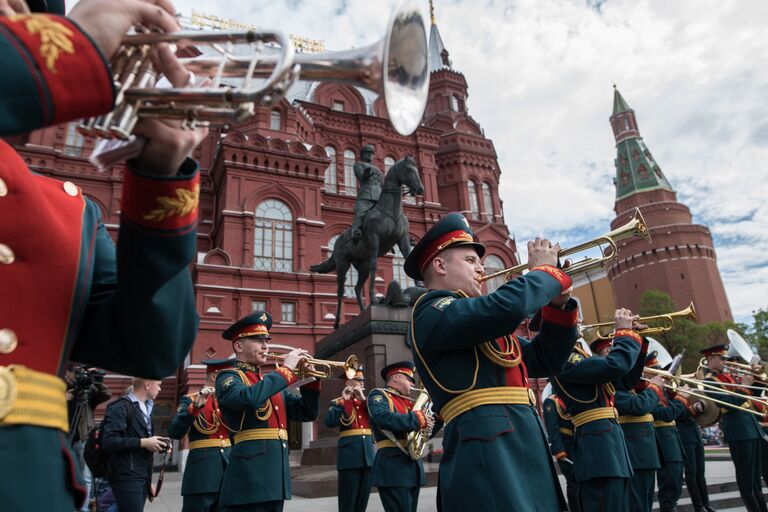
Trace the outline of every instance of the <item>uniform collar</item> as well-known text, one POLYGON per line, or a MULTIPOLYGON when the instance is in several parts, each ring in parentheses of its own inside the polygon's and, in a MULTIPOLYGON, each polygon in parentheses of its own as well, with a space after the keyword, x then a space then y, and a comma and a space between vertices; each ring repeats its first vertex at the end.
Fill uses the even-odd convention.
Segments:
POLYGON ((256 373, 260 373, 260 367, 254 365, 243 361, 238 361, 236 362, 236 366, 240 369, 256 373))

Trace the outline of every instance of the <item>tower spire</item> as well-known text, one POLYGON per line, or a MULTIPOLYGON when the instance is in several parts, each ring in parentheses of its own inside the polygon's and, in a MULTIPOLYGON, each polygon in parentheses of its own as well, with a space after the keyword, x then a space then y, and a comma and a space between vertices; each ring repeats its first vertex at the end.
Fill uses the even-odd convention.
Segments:
POLYGON ((617 157, 615 161, 616 175, 614 179, 617 200, 624 198, 637 193, 660 189, 674 192, 673 188, 660 169, 640 135, 634 111, 628 105, 614 84, 613 112, 610 121, 616 141, 617 157))
POLYGON ((435 26, 436 24, 436 20, 434 10, 433 0, 429 0, 429 4, 431 21, 431 25, 435 26))

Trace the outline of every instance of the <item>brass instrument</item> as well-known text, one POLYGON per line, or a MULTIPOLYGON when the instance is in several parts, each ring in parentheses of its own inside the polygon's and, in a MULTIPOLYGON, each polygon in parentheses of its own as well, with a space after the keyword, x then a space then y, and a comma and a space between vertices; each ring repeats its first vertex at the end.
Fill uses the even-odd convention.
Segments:
POLYGON ((117 94, 114 109, 108 114, 86 120, 78 127, 81 134, 110 139, 131 140, 133 127, 140 118, 179 119, 185 127, 206 126, 212 123, 225 124, 243 121, 255 113, 256 106, 273 104, 280 99, 296 80, 335 81, 366 88, 383 95, 391 123, 398 133, 409 136, 419 125, 425 109, 429 85, 429 71, 425 23, 420 10, 411 4, 404 4, 392 14, 385 37, 369 46, 353 50, 315 54, 296 53, 289 37, 280 31, 213 32, 189 31, 170 33, 135 33, 125 37, 111 64, 117 94), (211 47, 217 54, 180 59, 192 75, 198 74, 210 78, 211 84, 206 87, 183 87, 157 88, 158 77, 149 57, 154 46, 162 42, 211 47), (248 56, 233 52, 235 44, 250 44, 248 56), (242 85, 230 86, 221 81, 233 77, 242 85))
MULTIPOLYGON (((676 312, 639 318, 637 322, 645 324, 653 324, 658 322, 658 325, 651 325, 647 328, 635 331, 641 335, 645 335, 669 331, 673 328, 675 319, 686 319, 696 321, 696 310, 692 301, 687 308, 676 312)), ((582 330, 593 329, 597 329, 596 335, 598 339, 609 339, 613 337, 613 333, 604 335, 600 331, 601 328, 615 325, 615 321, 601 323, 582 325, 582 330)))
MULTIPOLYGON (((631 220, 615 229, 592 240, 567 249, 563 249, 558 253, 558 257, 564 257, 594 248, 600 248, 602 256, 598 258, 591 258, 587 257, 562 270, 567 274, 572 275, 603 267, 609 261, 617 257, 618 251, 617 241, 633 237, 639 237, 651 242, 650 233, 639 209, 636 209, 635 214, 631 220), (603 250, 604 244, 609 246, 603 250)), ((520 274, 527 269, 527 262, 483 276, 477 280, 481 283, 503 274, 506 282, 512 279, 516 274, 520 274)))
MULTIPOLYGON (((754 353, 746 340, 734 330, 730 329, 726 333, 730 341, 727 356, 730 358, 739 357, 749 364, 740 363, 733 361, 725 361, 724 365, 732 373, 737 373, 743 375, 751 375, 757 381, 763 384, 768 384, 768 363, 761 362, 760 357, 754 353)), ((703 358, 699 366, 706 367, 703 358)))
MULTIPOLYGON (((356 355, 350 355, 345 362, 317 359, 309 357, 302 360, 295 371, 301 379, 312 377, 319 379, 329 379, 333 377, 332 373, 334 368, 338 368, 343 369, 345 376, 349 379, 354 378, 357 372, 360 368, 360 364, 356 355), (312 365, 316 369, 309 369, 307 365, 312 365)), ((279 361, 283 361, 287 355, 273 352, 265 354, 269 359, 273 359, 278 367, 280 366, 279 361)))
MULTIPOLYGON (((424 449, 432 434, 432 427, 428 425, 425 428, 411 432, 407 436, 408 453, 413 461, 419 460, 423 455, 424 449)), ((428 416, 432 416, 432 398, 423 386, 418 389, 419 395, 415 400, 413 405, 412 410, 421 410, 428 416)))
MULTIPOLYGON (((675 382, 665 386, 675 390, 678 388, 677 383, 682 382, 695 386, 698 390, 703 392, 706 390, 714 391, 715 393, 736 396, 750 402, 762 404, 768 406, 768 402, 755 397, 748 396, 724 389, 720 386, 701 381, 702 380, 692 379, 682 375, 673 375, 666 371, 653 368, 645 368, 644 371, 664 377, 666 379, 675 382)), ((763 417, 763 413, 756 411, 756 410, 732 404, 689 390, 685 390, 685 392, 702 400, 708 400, 720 406, 735 409, 741 412, 747 412, 758 416, 763 417)))

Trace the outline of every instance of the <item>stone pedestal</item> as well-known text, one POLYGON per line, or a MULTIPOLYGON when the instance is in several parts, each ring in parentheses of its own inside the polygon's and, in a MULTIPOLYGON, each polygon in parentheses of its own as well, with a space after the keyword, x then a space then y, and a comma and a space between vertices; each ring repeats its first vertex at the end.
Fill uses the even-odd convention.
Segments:
MULTIPOLYGON (((411 307, 397 308, 373 305, 349 322, 316 344, 315 358, 337 361, 344 361, 351 355, 356 355, 364 368, 366 393, 374 388, 384 386, 385 382, 380 375, 381 369, 394 362, 412 359, 411 349, 405 343, 411 307)), ((336 443, 338 436, 337 430, 326 427, 323 420, 327 405, 331 400, 340 396, 344 386, 344 379, 338 378, 323 382, 320 401, 320 414, 317 431, 318 437, 302 454, 302 465, 336 465, 336 443)))

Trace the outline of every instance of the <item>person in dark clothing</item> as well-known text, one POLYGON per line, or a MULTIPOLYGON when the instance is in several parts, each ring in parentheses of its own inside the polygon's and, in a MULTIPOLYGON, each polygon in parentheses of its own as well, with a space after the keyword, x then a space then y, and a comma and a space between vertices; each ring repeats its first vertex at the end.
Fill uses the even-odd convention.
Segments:
POLYGON ((102 444, 105 451, 109 454, 109 468, 107 477, 117 502, 119 512, 142 512, 149 492, 151 479, 153 454, 163 452, 170 448, 170 439, 154 435, 151 417, 154 400, 160 392, 160 381, 135 378, 133 382, 133 391, 108 405, 104 420, 102 444))
POLYGON ((82 504, 81 512, 88 512, 90 507, 92 484, 92 475, 86 464, 83 456, 85 442, 91 429, 95 427, 94 410, 98 405, 110 399, 112 395, 111 391, 103 382, 104 373, 94 369, 85 368, 78 365, 70 365, 65 375, 65 381, 67 385, 66 395, 70 428, 69 432, 71 445, 77 457, 83 480, 86 485, 86 501, 82 504))

